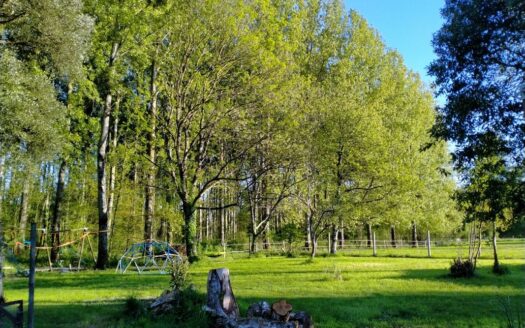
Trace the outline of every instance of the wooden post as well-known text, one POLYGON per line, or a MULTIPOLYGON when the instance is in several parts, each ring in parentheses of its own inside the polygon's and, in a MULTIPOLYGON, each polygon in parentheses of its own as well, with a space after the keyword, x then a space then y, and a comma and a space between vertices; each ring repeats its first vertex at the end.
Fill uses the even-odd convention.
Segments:
POLYGON ((377 254, 376 239, 375 232, 373 232, 372 235, 373 256, 377 256, 377 254))
POLYGON ((29 282, 29 286, 28 309, 28 328, 34 328, 34 298, 35 278, 36 256, 36 242, 37 236, 36 227, 36 223, 31 223, 31 235, 30 261, 29 282))
POLYGON ((427 249, 428 257, 431 257, 431 244, 430 233, 431 232, 427 231, 427 249))
POLYGON ((87 236, 86 233, 87 232, 85 228, 83 230, 83 234, 81 238, 81 248, 79 258, 77 269, 77 271, 80 271, 81 266, 81 262, 84 248, 84 244, 86 236, 87 236))

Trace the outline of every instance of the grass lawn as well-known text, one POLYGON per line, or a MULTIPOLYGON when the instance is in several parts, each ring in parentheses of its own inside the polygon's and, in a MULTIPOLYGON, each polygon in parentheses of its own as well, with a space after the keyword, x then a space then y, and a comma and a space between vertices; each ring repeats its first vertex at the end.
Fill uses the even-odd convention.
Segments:
MULTIPOLYGON (((511 275, 497 276, 490 273, 491 260, 487 249, 481 262, 476 277, 469 279, 450 279, 446 275, 452 258, 457 255, 454 250, 435 252, 443 256, 433 258, 415 257, 402 257, 406 251, 385 253, 388 257, 370 257, 363 253, 358 256, 342 256, 318 258, 311 262, 305 257, 293 258, 275 257, 237 258, 219 258, 203 260, 192 266, 190 278, 200 292, 205 294, 207 273, 210 268, 225 267, 230 269, 233 289, 241 308, 241 312, 245 312, 249 304, 261 300, 275 301, 284 297, 298 309, 307 311, 313 315, 317 327, 506 327, 503 303, 510 301, 514 316, 525 313, 525 245, 500 249, 502 261, 511 271, 511 275)), ((36 280, 36 327, 198 327, 204 325, 203 315, 197 312, 186 324, 177 323, 171 317, 152 320, 147 318, 131 319, 123 314, 125 299, 133 296, 137 298, 151 298, 160 294, 168 285, 168 276, 156 274, 118 274, 110 270, 102 272, 89 271, 77 273, 38 273, 36 280)), ((27 279, 7 275, 5 293, 8 300, 27 299, 27 279)))

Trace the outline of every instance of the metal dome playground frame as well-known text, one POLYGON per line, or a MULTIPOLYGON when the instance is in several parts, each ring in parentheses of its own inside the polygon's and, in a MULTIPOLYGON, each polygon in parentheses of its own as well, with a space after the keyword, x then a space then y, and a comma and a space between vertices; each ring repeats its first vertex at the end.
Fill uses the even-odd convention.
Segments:
POLYGON ((149 271, 157 269, 161 274, 168 273, 167 269, 173 264, 182 262, 182 257, 168 242, 159 242, 154 240, 152 241, 141 242, 132 244, 124 253, 119 260, 116 268, 116 272, 125 273, 128 269, 132 270, 136 270, 139 274, 145 271, 149 271))

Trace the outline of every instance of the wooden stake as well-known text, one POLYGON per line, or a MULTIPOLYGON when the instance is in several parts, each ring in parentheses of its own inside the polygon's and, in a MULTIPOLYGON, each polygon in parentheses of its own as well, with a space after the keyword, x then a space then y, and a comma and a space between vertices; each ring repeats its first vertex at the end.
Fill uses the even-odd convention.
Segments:
POLYGON ((48 259, 48 262, 50 271, 51 273, 53 269, 51 260, 51 256, 49 248, 46 245, 46 251, 48 259))
POLYGON ((372 235, 373 251, 373 256, 377 256, 376 240, 375 232, 373 232, 372 235))
POLYGON ((428 257, 431 257, 431 244, 430 233, 431 232, 427 231, 427 249, 428 257))
POLYGON ((34 328, 34 297, 35 279, 36 257, 36 241, 37 237, 36 228, 36 223, 31 223, 31 235, 30 261, 29 282, 29 286, 28 309, 28 328, 34 328))
POLYGON ((90 251, 94 262, 95 261, 96 263, 96 260, 93 249, 91 241, 89 237, 89 235, 88 233, 87 240, 88 238, 88 242, 90 249, 90 251))
POLYGON ((87 235, 84 233, 82 237, 81 248, 80 254, 79 256, 79 260, 78 264, 77 271, 80 271, 81 263, 83 252, 85 239, 87 235))

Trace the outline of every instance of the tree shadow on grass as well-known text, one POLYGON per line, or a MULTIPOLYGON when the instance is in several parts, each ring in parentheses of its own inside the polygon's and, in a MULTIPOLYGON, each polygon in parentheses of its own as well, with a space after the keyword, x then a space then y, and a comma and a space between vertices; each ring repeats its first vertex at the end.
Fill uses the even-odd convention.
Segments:
POLYGON ((114 300, 112 301, 88 302, 63 304, 59 303, 49 303, 36 305, 35 316, 36 327, 43 328, 68 328, 72 327, 87 328, 98 328, 115 327, 138 328, 149 327, 153 328, 162 327, 178 327, 183 328, 202 327, 206 327, 206 319, 204 315, 198 312, 182 320, 180 316, 171 314, 155 317, 148 313, 135 317, 125 314, 125 300, 114 300))
MULTIPOLYGON (((59 288, 80 288, 84 290, 97 289, 120 289, 125 288, 131 290, 140 289, 146 287, 150 288, 154 286, 164 287, 169 285, 169 275, 153 274, 141 275, 133 273, 131 274, 103 274, 99 275, 93 274, 65 273, 63 274, 57 273, 40 273, 36 275, 36 288, 50 288, 54 289, 59 288)), ((22 290, 27 289, 27 278, 17 278, 13 276, 8 276, 5 281, 6 286, 6 290, 22 290)))
POLYGON ((450 283, 467 286, 486 286, 505 287, 505 286, 523 290, 525 287, 525 264, 511 264, 509 265, 504 265, 509 269, 510 273, 503 275, 497 275, 492 273, 492 266, 478 266, 474 276, 470 278, 456 278, 449 275, 448 269, 419 269, 405 270, 401 276, 394 277, 394 279, 400 279, 404 280, 408 279, 425 280, 446 283, 450 283))
MULTIPOLYGON (((442 293, 395 295, 372 295, 365 297, 347 297, 323 298, 291 297, 286 299, 293 305, 295 310, 307 311, 312 315, 318 328, 383 327, 494 327, 503 326, 506 319, 505 314, 497 299, 492 295, 481 293, 479 294, 446 292, 442 293)), ((36 327, 47 328, 78 327, 82 328, 117 327, 173 327, 190 328, 206 327, 205 315, 201 312, 196 313, 185 321, 181 322, 174 316, 169 315, 158 318, 145 316, 137 318, 124 316, 124 303, 120 301, 114 302, 36 305, 36 327)), ((238 298, 242 315, 245 315, 248 305, 261 300, 258 298, 238 298)), ((524 306, 521 294, 510 296, 515 314, 524 306)), ((277 300, 267 299, 272 302, 277 300)))
MULTIPOLYGON (((459 293, 451 291, 440 293, 427 293, 423 294, 413 293, 402 295, 392 295, 376 294, 365 297, 303 298, 290 297, 286 299, 296 310, 309 312, 313 317, 317 327, 345 328, 352 327, 495 327, 504 326, 506 318, 501 302, 502 296, 483 293, 459 293)), ((520 311, 525 310, 525 303, 521 294, 508 296, 511 301, 514 317, 520 311)), ((241 308, 244 314, 248 305, 261 300, 254 298, 240 299, 241 308)), ((269 302, 277 301, 273 299, 269 302)))
MULTIPOLYGON (((485 291, 481 292, 445 290, 426 292, 410 292, 394 294, 386 290, 380 293, 373 293, 360 297, 345 296, 323 297, 314 297, 290 295, 283 295, 294 307, 298 311, 307 311, 312 315, 318 328, 381 327, 495 327, 504 325, 505 315, 501 302, 503 295, 485 291)), ((102 327, 172 327, 190 328, 206 327, 205 315, 197 310, 185 321, 180 323, 175 316, 166 316, 158 318, 145 317, 133 318, 124 315, 124 300, 102 300, 98 302, 86 302, 68 303, 48 302, 44 304, 36 304, 36 327, 87 327, 93 328, 102 327)), ((270 298, 242 297, 242 291, 234 287, 243 316, 250 304, 263 300, 273 302, 279 300, 270 298)), ((524 292, 504 295, 510 300, 514 315, 525 308, 524 292)))

